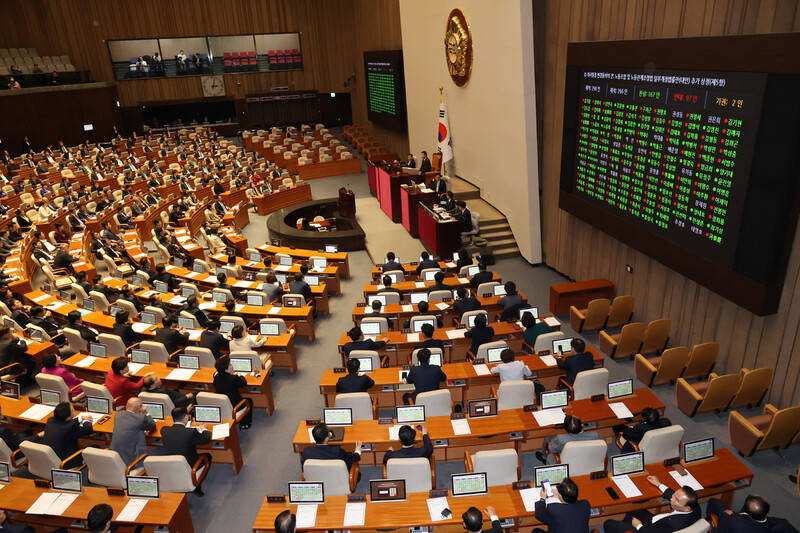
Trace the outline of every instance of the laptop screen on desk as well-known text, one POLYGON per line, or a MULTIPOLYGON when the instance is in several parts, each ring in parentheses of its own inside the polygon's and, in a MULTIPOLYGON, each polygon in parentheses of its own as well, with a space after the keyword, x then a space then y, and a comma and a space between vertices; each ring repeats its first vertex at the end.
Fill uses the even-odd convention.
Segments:
POLYGON ((536 307, 527 307, 529 308, 525 308, 519 309, 519 316, 520 320, 521 320, 524 314, 528 313, 532 314, 534 319, 538 319, 538 308, 536 307))
POLYGON ((554 390, 556 391, 542 392, 541 395, 540 404, 543 410, 544 409, 566 407, 568 404, 568 390, 554 390))
POLYGON ((563 353, 567 353, 571 352, 571 346, 572 338, 564 338, 566 339, 561 339, 553 341, 552 349, 552 353, 558 353, 559 351, 563 353))
POLYGON ((221 423, 221 411, 219 406, 200 406, 196 405, 193 411, 195 420, 198 423, 221 423))
POLYGON ((292 258, 287 256, 280 256, 279 259, 279 264, 283 266, 292 266, 293 262, 292 258))
POLYGON ((197 273, 204 273, 204 267, 202 264, 195 262, 193 265, 193 266, 192 270, 197 273))
POLYGON ((181 354, 183 355, 179 355, 179 368, 184 369, 190 369, 195 370, 199 369, 199 357, 192 355, 185 355, 181 354))
POLYGON ((381 332, 381 325, 379 322, 371 321, 362 321, 360 325, 360 329, 364 335, 379 335, 381 332))
POLYGON ((496 296, 502 296, 506 295, 505 285, 495 285, 491 288, 493 288, 493 295, 496 296))
POLYGON ((61 401, 61 397, 59 392, 45 389, 40 389, 40 395, 41 403, 45 405, 52 406, 57 406, 61 401))
POLYGON ((312 275, 304 277, 304 279, 310 287, 316 287, 320 285, 320 277, 318 276, 310 276, 312 275))
POLYGON ((221 291, 215 290, 213 291, 212 292, 212 297, 213 301, 224 304, 227 301, 228 297, 227 293, 221 291))
POLYGON ((253 371, 252 366, 252 360, 249 358, 235 358, 231 357, 230 360, 234 372, 245 373, 249 373, 253 371))
POLYGON ((386 305, 386 296, 384 295, 369 295, 367 298, 367 305, 371 307, 373 302, 375 301, 379 301, 383 307, 384 306, 386 305))
POLYGON ((373 502, 398 501, 404 501, 406 498, 406 488, 405 479, 395 479, 393 480, 379 479, 377 480, 370 480, 370 500, 373 502))
POLYGON ((88 311, 94 311, 95 306, 95 302, 93 300, 89 299, 84 299, 82 304, 83 308, 84 309, 88 311))
POLYGON ((167 285, 166 282, 165 282, 158 280, 154 281, 154 288, 156 292, 163 293, 167 293, 168 291, 167 285))
POLYGON ((327 268, 327 260, 324 258, 314 258, 312 261, 312 268, 320 270, 323 270, 327 268))
POLYGON ((53 490, 65 492, 82 492, 82 483, 81 472, 76 471, 53 469, 51 472, 52 484, 53 490))
POLYGON ((103 344, 89 342, 89 352, 91 356, 102 358, 107 358, 107 346, 103 344))
POLYGON ((424 405, 417 405, 413 406, 396 406, 396 418, 398 424, 405 424, 420 423, 425 421, 425 410, 424 405))
POLYGON ((184 263, 183 259, 175 257, 174 259, 173 257, 173 265, 178 268, 182 268, 184 267, 184 263))
POLYGON ((476 473, 452 474, 451 479, 452 493, 454 497, 463 496, 470 496, 484 494, 488 493, 487 480, 487 474, 484 472, 476 473))
POLYGON ((479 267, 477 266, 469 266, 467 270, 467 275, 468 277, 472 277, 478 274, 479 272, 479 267))
POLYGON ((140 313, 140 318, 141 322, 146 323, 144 324, 155 325, 156 323, 156 318, 154 313, 148 312, 144 312, 144 311, 140 313))
POLYGON ((357 359, 359 362, 359 373, 369 373, 373 371, 372 357, 352 357, 352 359, 357 359))
POLYGON ((104 414, 109 414, 110 410, 110 403, 108 398, 92 397, 87 397, 87 411, 91 413, 104 414))
POLYGON ((247 294, 247 305, 254 306, 264 306, 265 304, 263 295, 255 294, 247 294))
POLYGON ((289 504, 323 504, 325 500, 324 495, 323 482, 288 482, 289 504))
POLYGON ((428 282, 436 281, 435 280, 435 276, 438 272, 442 272, 440 271, 436 271, 430 270, 432 271, 425 271, 423 277, 423 281, 428 282))
POLYGON ((435 319, 426 319, 424 320, 418 320, 414 321, 413 326, 413 332, 418 333, 422 331, 422 326, 428 323, 431 327, 436 328, 436 323, 435 319))
POLYGON ((704 439, 683 443, 684 461, 687 464, 697 461, 700 461, 714 457, 715 451, 714 438, 708 438, 704 439))
POLYGON ((222 333, 230 333, 234 327, 236 325, 234 321, 222 320, 220 320, 220 327, 219 331, 222 333))
POLYGON ((564 464, 562 465, 544 466, 534 467, 534 482, 536 487, 541 487, 543 481, 547 481, 554 487, 564 479, 569 476, 568 468, 568 464, 564 464))
POLYGON ((486 354, 488 364, 489 363, 501 363, 502 361, 501 356, 502 352, 507 348, 505 347, 498 347, 492 348, 487 349, 486 354))
POLYGON ((409 298, 411 304, 416 305, 423 301, 428 302, 428 293, 410 293, 409 298))
POLYGON ((352 408, 327 408, 323 410, 324 414, 324 421, 327 426, 349 426, 353 424, 352 415, 352 408))
POLYGON ((621 397, 629 396, 633 394, 633 386, 632 379, 627 379, 607 383, 607 399, 609 400, 621 397))
POLYGON ((178 326, 187 329, 194 329, 195 324, 195 320, 193 318, 185 317, 178 317, 178 326))
POLYGON ((260 335, 275 336, 279 335, 279 324, 275 323, 260 323, 259 328, 260 326, 260 335))
POLYGON ((611 456, 612 475, 615 476, 636 474, 644 472, 644 452, 634 452, 632 453, 611 456))
POLYGON ((10 467, 9 463, 5 462, 0 462, 0 482, 6 483, 10 483, 10 467))
POLYGON ((134 275, 131 280, 132 285, 136 287, 142 287, 143 285, 143 280, 142 276, 134 275))
POLYGON ((181 290, 181 296, 184 298, 188 298, 191 296, 195 295, 195 290, 189 287, 182 287, 181 290))
POLYGON ((159 480, 157 477, 139 476, 126 476, 127 490, 127 494, 129 498, 149 498, 154 499, 159 498, 159 480))
POLYGON ((147 413, 155 420, 164 420, 164 408, 163 404, 158 403, 154 403, 142 402, 142 406, 146 409, 147 413))
POLYGON ((258 252, 250 252, 249 257, 249 261, 254 262, 260 262, 262 258, 261 254, 258 252))
POLYGON ((334 244, 326 244, 325 247, 325 252, 328 253, 337 253, 338 251, 338 245, 334 244))
POLYGON ((469 418, 475 418, 491 416, 497 416, 497 408, 498 402, 497 398, 485 398, 487 399, 470 400, 468 403, 469 418))

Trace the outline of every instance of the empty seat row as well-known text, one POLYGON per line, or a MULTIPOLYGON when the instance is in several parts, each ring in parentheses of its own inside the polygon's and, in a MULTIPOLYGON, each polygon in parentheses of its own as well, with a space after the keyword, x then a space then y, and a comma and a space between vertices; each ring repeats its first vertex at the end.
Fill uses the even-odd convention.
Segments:
POLYGON ((0 57, 33 57, 38 55, 36 48, 0 48, 0 57))
POLYGON ((708 380, 690 384, 683 378, 677 379, 676 392, 676 399, 678 407, 689 417, 702 413, 713 411, 722 411, 737 407, 759 405, 765 396, 770 387, 773 375, 773 368, 761 368, 752 370, 742 369, 739 374, 718 375, 714 373, 710 374, 708 380))
POLYGON ((614 359, 625 357, 633 358, 636 353, 647 354, 659 352, 665 349, 670 338, 671 320, 666 318, 653 321, 646 325, 642 323, 632 323, 624 325, 619 334, 609 334, 605 331, 601 331, 599 337, 600 350, 606 355, 614 359))
POLYGON ((689 379, 709 376, 715 365, 719 352, 719 344, 715 342, 696 344, 691 350, 687 347, 675 347, 663 350, 658 356, 648 358, 638 352, 635 357, 635 372, 637 378, 649 387, 667 383, 673 383, 679 378, 689 379))
POLYGON ((64 65, 71 64, 69 57, 66 54, 61 56, 30 56, 22 57, 0 56, 6 65, 16 64, 18 66, 27 65, 32 66, 35 64, 44 65, 51 64, 55 65, 62 64, 64 65))
POLYGON ((577 332, 588 331, 610 328, 615 328, 630 323, 633 315, 635 297, 631 295, 623 295, 615 298, 612 305, 610 300, 606 298, 591 300, 585 309, 579 309, 574 306, 570 306, 570 326, 577 332))

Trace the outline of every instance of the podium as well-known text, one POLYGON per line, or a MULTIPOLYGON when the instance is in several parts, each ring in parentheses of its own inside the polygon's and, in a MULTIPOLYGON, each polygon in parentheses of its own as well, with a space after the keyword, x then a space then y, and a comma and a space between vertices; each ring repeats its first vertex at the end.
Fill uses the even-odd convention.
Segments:
POLYGON ((443 220, 431 210, 423 204, 417 204, 418 212, 419 234, 421 240, 434 254, 440 257, 449 257, 460 248, 461 242, 461 223, 456 220, 443 220))
POLYGON ((412 186, 402 187, 400 191, 402 213, 402 225, 410 234, 413 238, 419 238, 419 229, 418 206, 420 203, 425 204, 432 204, 437 200, 438 196, 434 191, 424 192, 412 186))
POLYGON ((339 189, 338 206, 338 211, 340 216, 346 218, 354 218, 356 212, 355 197, 353 191, 343 187, 339 189))

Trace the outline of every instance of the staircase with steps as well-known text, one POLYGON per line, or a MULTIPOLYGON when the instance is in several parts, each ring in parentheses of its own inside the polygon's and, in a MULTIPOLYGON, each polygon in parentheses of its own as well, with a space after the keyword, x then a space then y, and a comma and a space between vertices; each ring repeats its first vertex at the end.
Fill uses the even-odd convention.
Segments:
POLYGON ((480 237, 488 241, 487 246, 483 248, 472 245, 465 248, 471 253, 479 253, 487 251, 491 251, 497 259, 513 257, 520 255, 519 249, 507 220, 505 216, 489 204, 480 198, 480 189, 460 178, 451 177, 451 187, 456 199, 464 200, 467 204, 468 209, 472 212, 477 212, 481 215, 480 224, 480 237))

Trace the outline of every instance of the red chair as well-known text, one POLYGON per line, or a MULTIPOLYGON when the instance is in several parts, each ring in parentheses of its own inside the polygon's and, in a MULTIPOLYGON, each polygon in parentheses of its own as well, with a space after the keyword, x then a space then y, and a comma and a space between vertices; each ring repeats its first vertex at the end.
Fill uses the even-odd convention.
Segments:
POLYGON ((223 59, 229 59, 231 58, 231 54, 229 52, 225 52, 224 54, 223 52, 223 59))
POLYGON ((233 58, 239 58, 239 52, 233 52, 232 55, 233 58))
POLYGON ((256 55, 255 51, 250 51, 247 53, 248 57, 256 57, 256 55))

